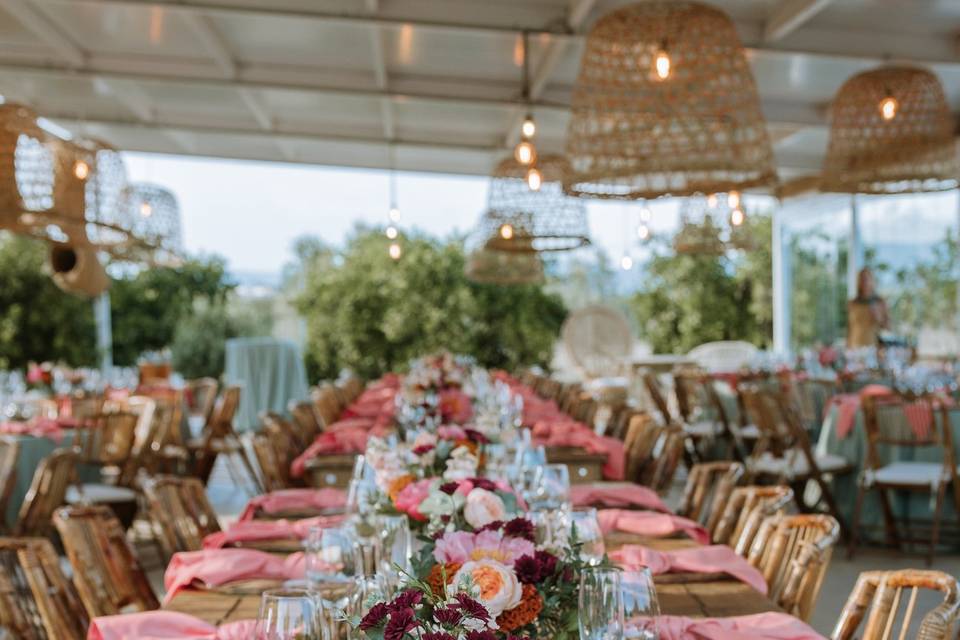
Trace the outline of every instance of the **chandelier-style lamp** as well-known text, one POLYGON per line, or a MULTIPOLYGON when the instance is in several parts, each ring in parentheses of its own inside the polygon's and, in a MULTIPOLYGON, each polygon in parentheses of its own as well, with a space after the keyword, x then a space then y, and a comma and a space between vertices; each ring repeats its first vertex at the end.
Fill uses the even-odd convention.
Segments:
POLYGON ((122 205, 134 221, 134 235, 142 242, 142 249, 148 253, 146 260, 155 264, 176 264, 183 249, 179 204, 173 193, 164 187, 148 183, 131 183, 121 193, 122 205))
POLYGON ((511 156, 503 159, 493 171, 486 212, 481 218, 477 232, 484 240, 484 248, 495 251, 510 252, 568 251, 584 246, 590 243, 586 207, 582 200, 566 196, 561 185, 570 171, 570 165, 562 155, 544 154, 537 159, 537 167, 542 180, 535 190, 528 183, 528 168, 511 156))
POLYGON ((832 102, 830 138, 821 181, 821 190, 829 192, 876 194, 888 194, 947 190, 957 188, 959 174, 953 137, 954 123, 941 83, 933 73, 924 69, 908 67, 885 67, 856 74, 842 85, 832 102))
POLYGON ((570 195, 592 198, 636 199, 772 188, 777 181, 772 150, 754 79, 736 29, 727 15, 716 8, 690 0, 651 0, 619 8, 600 19, 588 35, 572 100, 572 113, 568 128, 566 155, 574 170, 563 186, 570 195))

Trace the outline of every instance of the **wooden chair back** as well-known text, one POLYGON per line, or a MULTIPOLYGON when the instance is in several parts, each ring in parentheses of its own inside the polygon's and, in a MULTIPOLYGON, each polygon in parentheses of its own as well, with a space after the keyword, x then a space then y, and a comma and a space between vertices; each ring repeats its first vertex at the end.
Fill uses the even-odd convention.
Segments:
POLYGON ((290 449, 286 434, 274 423, 268 423, 263 425, 263 430, 253 436, 253 450, 261 472, 264 488, 268 491, 274 491, 284 489, 290 486, 289 470, 291 461, 290 456, 290 449))
POLYGON ((14 536, 31 536, 44 537, 52 531, 51 519, 55 510, 64 504, 68 487, 76 481, 76 466, 79 460, 75 452, 68 449, 58 449, 42 460, 34 473, 30 486, 22 504, 13 531, 14 536))
POLYGON ((769 517, 762 523, 746 559, 762 572, 768 586, 768 596, 789 613, 807 622, 812 614, 830 561, 833 547, 839 537, 840 530, 839 523, 831 516, 819 514, 804 514, 800 515, 777 515, 769 517))
POLYGON ((658 376, 655 372, 649 371, 642 376, 645 389, 656 410, 658 411, 664 424, 669 424, 673 422, 673 418, 668 405, 667 399, 658 376))
POLYGON ((713 542, 731 546, 739 554, 744 556, 748 554, 761 523, 768 517, 783 513, 794 498, 793 490, 786 486, 747 486, 734 488, 715 527, 711 531, 713 542))
POLYGON ((582 398, 583 391, 580 385, 576 384, 572 384, 558 385, 559 385, 555 400, 559 410, 573 417, 582 398))
POLYGON ((682 460, 685 447, 685 435, 678 425, 659 425, 647 414, 639 414, 632 418, 624 443, 626 462, 626 476, 627 480, 648 486, 659 492, 668 490, 677 468, 682 460))
POLYGON ((333 387, 329 385, 325 385, 314 390, 312 395, 314 414, 315 418, 319 423, 321 429, 325 429, 334 423, 339 419, 341 412, 341 408, 333 387))
POLYGON ((213 439, 235 436, 233 420, 239 406, 241 387, 234 385, 225 388, 216 402, 207 424, 207 439, 213 439))
POLYGON ((161 475, 144 483, 144 489, 148 504, 154 533, 163 551, 168 558, 178 551, 194 551, 202 549, 202 540, 207 535, 221 530, 215 513, 207 498, 203 484, 199 479, 161 475))
POLYGON ((70 404, 70 414, 79 424, 93 418, 103 412, 104 398, 103 394, 71 395, 70 404))
MULTIPOLYGON (((16 438, 5 436, 0 436, 0 514, 5 514, 8 503, 17 479, 17 465, 19 450, 19 444, 16 438)), ((0 529, 4 528, 2 522, 4 521, 0 518, 0 529)))
POLYGON ((92 464, 111 466, 124 464, 130 456, 133 447, 139 415, 125 411, 99 414, 91 419, 80 428, 76 429, 77 442, 75 446, 82 462, 92 464))
POLYGON ((206 422, 210 419, 217 397, 219 386, 217 380, 211 377, 205 377, 198 379, 188 381, 187 388, 192 399, 190 409, 191 414, 201 416, 206 422))
POLYGON ((73 582, 90 618, 159 609, 159 603, 119 521, 107 506, 97 506, 61 508, 55 512, 53 520, 73 570, 73 582))
POLYGON ((718 462, 701 463, 694 465, 688 477, 677 513, 683 516, 699 522, 705 526, 708 531, 714 531, 723 514, 730 496, 744 474, 744 464, 733 461, 716 461, 718 462))
POLYGON ((933 394, 910 395, 893 392, 889 395, 881 396, 864 395, 861 399, 868 445, 867 458, 868 464, 876 470, 885 464, 880 452, 885 444, 900 447, 932 447, 942 451, 945 471, 956 479, 956 466, 948 404, 940 396, 933 394))
POLYGON ((643 415, 643 412, 624 404, 623 406, 614 411, 607 425, 606 431, 606 435, 624 441, 626 437, 628 427, 634 416, 643 415))
POLYGON ((87 636, 89 617, 75 589, 62 572, 57 554, 49 540, 38 538, 0 538, 0 628, 10 631, 16 640, 84 640, 87 636))
POLYGON ((348 405, 349 404, 356 400, 364 390, 363 382, 356 375, 350 375, 342 382, 341 386, 348 405))
POLYGON ((294 426, 297 439, 303 448, 310 445, 322 431, 325 424, 314 403, 308 402, 291 402, 288 408, 294 426))
POLYGON ((852 640, 866 615, 867 620, 861 637, 882 640, 911 638, 918 640, 951 640, 960 607, 960 588, 955 577, 939 571, 908 569, 896 571, 869 571, 861 573, 850 595, 830 636, 830 640, 852 640), (921 590, 932 590, 943 594, 942 601, 917 621, 914 616, 917 608, 917 598, 921 590))

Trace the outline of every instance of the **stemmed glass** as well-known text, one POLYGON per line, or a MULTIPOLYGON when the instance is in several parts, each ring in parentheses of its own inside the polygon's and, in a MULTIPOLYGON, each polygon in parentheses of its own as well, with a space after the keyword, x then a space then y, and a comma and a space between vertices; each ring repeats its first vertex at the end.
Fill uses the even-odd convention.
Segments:
POLYGON ((392 587, 400 582, 404 573, 411 573, 412 539, 408 521, 406 515, 382 515, 377 520, 380 538, 381 556, 380 561, 381 573, 392 587))
POLYGON ((652 574, 648 568, 642 568, 635 571, 624 572, 621 578, 625 615, 625 634, 627 638, 634 638, 640 640, 655 640, 659 638, 657 618, 660 614, 659 606, 652 574))
POLYGON ((570 509, 570 481, 568 467, 564 464, 547 464, 540 468, 537 490, 537 501, 545 507, 555 509, 570 509))
POLYGON ((621 640, 624 636, 624 603, 621 582, 621 570, 595 567, 586 569, 581 573, 579 599, 579 631, 581 640, 621 640))
POLYGON ((605 547, 603 534, 600 525, 596 508, 574 509, 570 514, 570 540, 576 539, 581 545, 580 552, 581 559, 590 565, 595 566, 602 564, 605 553, 605 547))
POLYGON ((315 527, 310 529, 306 545, 306 577, 311 584, 344 581, 347 577, 355 575, 357 561, 355 555, 356 540, 349 529, 341 528, 326 528, 315 527))
POLYGON ((309 592, 304 590, 267 590, 262 595, 255 633, 256 640, 323 640, 322 606, 319 600, 309 592))

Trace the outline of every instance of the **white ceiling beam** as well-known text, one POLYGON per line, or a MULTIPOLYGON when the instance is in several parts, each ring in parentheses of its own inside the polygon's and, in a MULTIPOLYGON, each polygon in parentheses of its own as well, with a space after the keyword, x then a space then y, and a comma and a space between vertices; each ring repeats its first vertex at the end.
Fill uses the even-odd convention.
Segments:
MULTIPOLYGON (((380 91, 387 91, 389 84, 386 61, 384 51, 382 28, 378 25, 371 25, 369 31, 371 54, 375 85, 380 91)), ((391 139, 395 137, 396 131, 393 109, 390 100, 386 98, 379 98, 379 106, 385 138, 391 139)), ((379 10, 379 0, 366 0, 366 10, 371 16, 375 16, 379 10)))
POLYGON ((199 38, 207 52, 213 59, 223 75, 227 78, 235 78, 238 74, 238 66, 229 48, 223 38, 212 25, 208 16, 195 12, 185 12, 184 17, 195 34, 199 38))
POLYGON ((0 0, 0 6, 10 14, 45 44, 54 50, 57 54, 69 67, 77 69, 84 67, 87 61, 87 55, 62 29, 39 10, 33 3, 26 0, 0 0))
POLYGON ((763 41, 768 43, 775 42, 784 38, 799 28, 830 4, 834 0, 782 0, 774 12, 768 19, 764 27, 763 41))
POLYGON ((238 90, 241 99, 254 117, 261 129, 268 130, 273 129, 273 118, 254 91, 250 89, 243 88, 238 90))
POLYGON ((108 94, 112 96, 126 107, 140 120, 146 122, 153 121, 156 116, 154 102, 146 92, 134 81, 117 79, 102 78, 98 77, 93 80, 94 89, 98 92, 108 94))

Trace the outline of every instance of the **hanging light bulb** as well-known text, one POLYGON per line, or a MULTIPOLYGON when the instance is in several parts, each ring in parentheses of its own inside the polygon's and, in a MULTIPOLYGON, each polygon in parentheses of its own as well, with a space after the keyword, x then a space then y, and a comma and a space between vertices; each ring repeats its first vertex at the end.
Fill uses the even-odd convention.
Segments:
POLYGON ((400 221, 401 213, 399 208, 395 206, 392 206, 389 211, 389 217, 390 221, 395 223, 400 221))
POLYGON ((652 218, 652 211, 648 206, 644 206, 640 212, 640 220, 645 223, 650 221, 652 218))
POLYGON ((650 228, 645 224, 640 224, 637 230, 637 234, 638 238, 642 241, 649 239, 650 235, 650 228))
POLYGON ((625 271, 631 270, 633 266, 633 262, 632 258, 628 255, 624 255, 621 259, 620 264, 621 268, 625 271))
POLYGON ((892 96, 889 95, 879 102, 879 107, 882 118, 887 121, 891 120, 896 116, 898 109, 898 101, 892 96))
POLYGON ((528 114, 525 118, 522 124, 521 128, 521 132, 524 138, 528 139, 533 138, 536 133, 536 124, 531 114, 528 114))
POLYGON ((514 236, 514 230, 512 225, 508 223, 504 223, 500 228, 499 232, 501 237, 506 240, 511 240, 514 236))
POLYGON ((727 203, 730 209, 738 209, 740 206, 741 198, 739 192, 735 191, 730 191, 727 198, 727 203))
POLYGON ((152 206, 149 202, 145 201, 140 204, 140 212, 141 216, 145 218, 149 218, 152 214, 152 206))
POLYGON ((655 71, 656 75, 659 80, 665 80, 670 76, 671 70, 671 60, 665 48, 662 48, 656 55, 654 62, 655 71))
POLYGON ((75 163, 74 170, 75 177, 81 180, 85 180, 88 176, 90 167, 85 161, 80 160, 75 163))
POLYGON ((386 228, 386 237, 392 240, 398 238, 398 230, 395 226, 391 225, 386 228))
POLYGON ((525 166, 533 163, 536 156, 536 152, 533 144, 526 140, 523 140, 515 147, 514 156, 518 163, 525 166))
POLYGON ((542 174, 537 168, 532 167, 527 171, 526 180, 529 188, 534 191, 539 191, 542 184, 542 174))
POLYGON ((398 260, 402 255, 402 249, 399 243, 394 242, 390 244, 388 251, 390 257, 394 260, 398 260))
POLYGON ((743 224, 745 220, 745 214, 743 210, 738 207, 732 210, 730 217, 730 221, 731 225, 735 226, 739 226, 743 224))
POLYGON ((717 194, 710 194, 707 199, 707 205, 709 209, 713 209, 717 207, 718 203, 718 198, 717 194))

